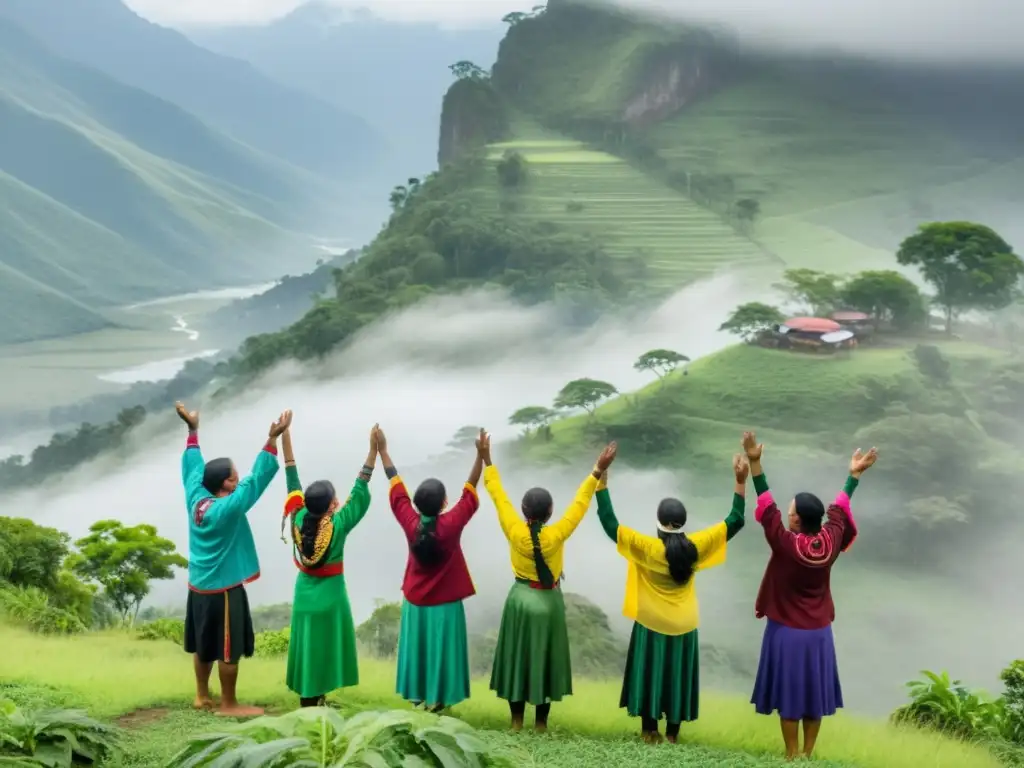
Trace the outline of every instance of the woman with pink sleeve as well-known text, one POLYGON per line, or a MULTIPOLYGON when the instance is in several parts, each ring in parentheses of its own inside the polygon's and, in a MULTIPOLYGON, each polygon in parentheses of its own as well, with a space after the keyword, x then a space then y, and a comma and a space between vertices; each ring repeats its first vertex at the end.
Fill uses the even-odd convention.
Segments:
POLYGON ((803 722, 804 756, 811 757, 823 717, 833 715, 843 704, 832 626, 836 614, 830 588, 830 572, 839 555, 850 547, 858 534, 849 502, 863 472, 874 464, 878 454, 874 447, 863 455, 858 448, 851 459, 849 476, 843 489, 827 509, 815 495, 801 492, 790 502, 785 523, 768 487, 761 463, 762 447, 752 432, 744 433, 743 446, 749 461, 754 487, 758 496, 754 519, 761 525, 772 552, 756 600, 755 615, 767 619, 752 700, 758 714, 779 714, 787 758, 794 759, 799 753, 799 726, 803 722))
POLYGON ((463 601, 476 593, 462 549, 461 536, 480 506, 476 488, 483 469, 482 452, 489 450, 489 436, 481 429, 477 442, 477 455, 457 501, 449 508, 447 490, 440 480, 430 477, 421 483, 411 497, 390 456, 386 438, 382 430, 378 430, 378 449, 390 485, 389 504, 407 539, 408 555, 403 585, 404 598, 401 615, 396 690, 403 698, 417 706, 422 704, 431 711, 440 712, 470 697, 470 683, 467 630, 463 601))

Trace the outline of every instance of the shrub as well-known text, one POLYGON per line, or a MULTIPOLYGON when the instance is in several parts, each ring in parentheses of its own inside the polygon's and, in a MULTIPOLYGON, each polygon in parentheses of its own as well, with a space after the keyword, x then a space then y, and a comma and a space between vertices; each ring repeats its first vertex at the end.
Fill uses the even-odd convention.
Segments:
POLYGON ((113 727, 89 718, 83 711, 54 709, 33 711, 19 709, 11 700, 0 700, 0 743, 4 757, 0 757, 0 763, 23 767, 38 766, 49 768, 69 768, 74 765, 95 764, 117 751, 119 734, 113 727))
POLYGON ((290 627, 279 630, 269 630, 255 634, 255 656, 260 657, 269 658, 282 656, 288 653, 290 637, 290 627))
POLYGON ((9 585, 0 585, 0 612, 11 624, 20 625, 32 631, 44 634, 77 634, 85 631, 87 627, 77 615, 52 604, 47 593, 37 587, 17 587, 9 585))
POLYGON ((185 624, 183 620, 171 618, 160 618, 137 627, 136 633, 137 639, 148 640, 164 640, 171 641, 182 646, 184 642, 185 624))
POLYGON ((910 723, 961 738, 971 739, 1000 740, 1003 736, 1007 719, 1004 699, 993 699, 982 692, 972 692, 956 680, 951 680, 948 672, 936 673, 924 669, 924 679, 907 682, 911 702, 894 711, 892 720, 899 723, 910 723))
POLYGON ((202 768, 215 765, 243 765, 247 768, 332 768, 344 766, 378 766, 382 768, 437 765, 447 768, 492 768, 522 765, 529 761, 515 760, 490 748, 471 727, 457 719, 407 711, 363 712, 347 720, 330 708, 305 708, 281 717, 263 717, 212 734, 195 737, 168 764, 168 768, 202 768))

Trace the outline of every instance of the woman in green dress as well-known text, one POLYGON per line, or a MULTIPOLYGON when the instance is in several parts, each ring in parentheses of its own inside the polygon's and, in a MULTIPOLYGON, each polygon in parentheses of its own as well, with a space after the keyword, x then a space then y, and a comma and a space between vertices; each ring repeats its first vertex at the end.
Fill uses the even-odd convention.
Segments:
POLYGON ((292 449, 290 430, 284 432, 283 443, 288 493, 284 515, 289 519, 292 536, 294 561, 298 569, 293 600, 286 681, 289 689, 299 694, 302 707, 323 705, 327 694, 337 689, 358 685, 358 668, 355 629, 344 576, 344 547, 348 535, 367 513, 370 502, 369 483, 377 457, 377 425, 371 430, 369 451, 348 498, 342 506, 332 484, 327 481, 316 481, 302 491, 292 449))
POLYGON ((617 544, 618 553, 628 561, 623 615, 634 621, 619 704, 633 717, 641 717, 642 738, 649 743, 660 742, 659 720, 667 719, 666 736, 671 743, 676 743, 681 723, 697 720, 699 701, 699 610, 694 581, 698 572, 726 562, 727 542, 744 527, 745 485, 750 469, 745 456, 735 455, 733 462, 735 482, 732 508, 725 520, 702 530, 686 535, 687 510, 679 499, 662 499, 657 510, 657 536, 647 536, 618 522, 607 488, 607 475, 603 473, 596 492, 599 519, 608 537, 617 544))
POLYGON ((497 510, 500 525, 509 544, 511 564, 515 580, 505 600, 493 663, 490 688, 509 703, 512 730, 522 730, 527 703, 535 707, 535 729, 541 732, 546 731, 551 704, 573 693, 570 651, 564 600, 560 587, 563 578, 564 546, 583 518, 591 502, 599 479, 615 459, 617 448, 613 441, 599 456, 593 470, 578 488, 575 498, 561 519, 548 525, 554 509, 551 494, 544 488, 532 488, 523 497, 520 516, 508 497, 497 469, 491 462, 489 442, 480 447, 484 470, 485 486, 497 510))

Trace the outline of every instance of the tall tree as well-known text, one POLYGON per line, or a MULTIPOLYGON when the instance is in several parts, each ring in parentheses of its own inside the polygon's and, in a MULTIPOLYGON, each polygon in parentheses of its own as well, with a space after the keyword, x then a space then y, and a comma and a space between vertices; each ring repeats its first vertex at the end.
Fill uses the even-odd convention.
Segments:
POLYGON ((173 542, 158 535, 155 526, 144 524, 128 527, 116 520, 102 520, 90 526, 90 535, 75 542, 80 554, 70 559, 74 572, 84 579, 96 582, 103 587, 105 596, 121 616, 122 622, 134 621, 142 602, 149 593, 151 580, 173 579, 175 568, 186 568, 188 561, 177 553, 173 542))
POLYGON ((947 333, 951 333, 954 318, 958 312, 970 309, 997 309, 1009 304, 1024 270, 1024 264, 1008 243, 989 227, 971 222, 947 222, 922 225, 916 233, 904 240, 897 253, 899 264, 919 266, 924 277, 936 290, 935 304, 943 308, 947 333))
POLYGON ((532 428, 538 429, 548 425, 553 418, 557 415, 554 410, 541 406, 528 406, 519 409, 510 416, 509 421, 511 425, 524 427, 527 432, 532 428))
POLYGON ((500 161, 495 165, 500 185, 505 189, 518 190, 524 185, 528 177, 529 167, 527 159, 520 153, 512 150, 507 150, 500 161))
POLYGON ((749 343, 755 340, 759 335, 773 326, 782 323, 785 319, 784 315, 775 307, 758 302, 751 302, 738 306, 726 321, 719 327, 719 331, 725 331, 738 336, 744 341, 749 343))
POLYGON ((839 279, 837 275, 804 268, 787 270, 783 276, 783 282, 775 286, 787 293, 793 301, 801 305, 813 315, 826 316, 836 309, 841 294, 838 285, 839 279))
POLYGON ((596 407, 601 401, 618 394, 618 390, 610 383, 604 381, 585 378, 571 381, 562 388, 554 402, 555 407, 559 409, 574 409, 581 408, 593 416, 596 407))
POLYGON ((846 306, 869 314, 883 322, 890 322, 896 327, 904 330, 923 322, 928 316, 923 296, 915 285, 897 272, 890 270, 860 272, 841 288, 841 299, 846 306))
POLYGON ((680 363, 690 362, 690 358, 676 351, 665 349, 654 349, 642 354, 636 361, 633 366, 636 371, 651 371, 663 382, 666 375, 676 369, 680 363))

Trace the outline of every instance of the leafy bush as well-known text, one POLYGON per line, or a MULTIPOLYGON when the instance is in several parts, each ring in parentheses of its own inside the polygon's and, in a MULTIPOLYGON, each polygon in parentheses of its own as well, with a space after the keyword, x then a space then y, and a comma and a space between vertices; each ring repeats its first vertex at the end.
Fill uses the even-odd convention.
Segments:
POLYGON ((1016 660, 1003 670, 1000 676, 1005 688, 1003 697, 1006 717, 1005 736, 1008 740, 1017 744, 1024 745, 1024 660, 1016 660))
POLYGON ((1007 721, 1006 702, 1001 698, 993 699, 982 692, 972 692, 956 680, 951 680, 948 672, 936 673, 924 669, 924 679, 907 682, 911 701, 894 712, 892 718, 895 722, 911 723, 962 738, 972 739, 999 740, 1003 738, 1007 721))
POLYGON ((32 631, 44 634, 75 634, 84 632, 87 628, 80 618, 75 614, 51 604, 49 594, 36 587, 17 587, 6 584, 0 584, 0 612, 11 624, 20 625, 32 631))
POLYGON ((282 656, 288 653, 290 637, 290 627, 279 630, 271 630, 260 632, 255 635, 255 656, 260 657, 269 658, 282 656))
POLYGON ((221 732, 195 737, 168 763, 168 768, 200 768, 217 765, 245 766, 249 768, 326 768, 345 766, 364 768, 406 768, 437 765, 447 768, 512 766, 525 764, 490 748, 471 727, 457 719, 407 711, 363 712, 347 720, 334 710, 327 708, 305 708, 281 717, 262 717, 221 732))
POLYGON ((185 624, 183 620, 172 618, 160 618, 139 626, 136 631, 137 639, 148 640, 168 640, 182 646, 184 642, 185 624))
POLYGON ((74 765, 95 764, 117 751, 118 733, 113 727, 89 718, 83 711, 54 709, 34 711, 19 709, 11 700, 0 700, 0 763, 25 768, 40 766, 47 768, 69 768, 74 765))

